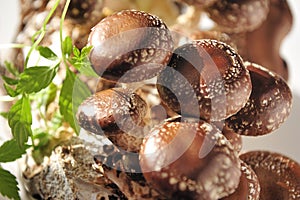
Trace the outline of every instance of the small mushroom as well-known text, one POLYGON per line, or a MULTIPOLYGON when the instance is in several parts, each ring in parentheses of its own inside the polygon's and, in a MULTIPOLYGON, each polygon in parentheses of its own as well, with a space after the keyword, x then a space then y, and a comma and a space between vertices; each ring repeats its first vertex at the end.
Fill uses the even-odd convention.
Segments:
POLYGON ((237 133, 242 135, 246 135, 255 136, 267 134, 275 130, 285 121, 288 116, 290 112, 292 100, 292 96, 290 88, 287 84, 280 76, 273 73, 259 65, 245 61, 245 65, 250 73, 252 85, 252 92, 250 97, 248 101, 245 106, 239 112, 225 120, 225 129, 227 128, 232 130, 237 133))
POLYGON ((125 10, 109 16, 98 23, 92 30, 89 36, 88 45, 93 46, 89 57, 92 65, 97 74, 104 78, 114 81, 125 82, 136 82, 152 78, 158 74, 165 66, 168 63, 172 53, 173 44, 170 32, 162 20, 155 16, 141 11, 125 10))
POLYGON ((98 92, 85 100, 78 108, 77 117, 80 126, 86 130, 96 134, 104 134, 117 146, 125 150, 136 152, 139 150, 143 137, 143 126, 144 124, 143 119, 146 113, 146 104, 138 95, 122 88, 115 88, 98 92))
POLYGON ((237 35, 230 35, 238 46, 238 51, 243 58, 248 61, 256 63, 263 66, 280 75, 286 80, 288 80, 288 72, 287 63, 281 57, 280 53, 280 49, 283 40, 287 35, 290 31, 292 26, 293 21, 293 17, 287 1, 285 0, 270 0, 270 11, 266 19, 256 30, 237 35))
POLYGON ((217 128, 202 120, 197 122, 179 121, 179 117, 174 119, 165 121, 164 123, 156 127, 146 136, 141 147, 140 154, 140 166, 145 178, 150 185, 164 195, 169 199, 216 199, 224 197, 234 192, 239 183, 241 173, 240 168, 240 162, 235 151, 230 144, 217 128))
POLYGON ((159 74, 157 82, 157 87, 161 98, 168 107, 184 116, 190 116, 215 121, 224 119, 238 112, 246 104, 251 92, 251 82, 249 73, 243 64, 241 57, 227 44, 214 40, 197 40, 186 44, 180 47, 175 50, 168 67, 167 67, 159 74))
POLYGON ((235 192, 230 195, 226 197, 221 199, 222 200, 259 200, 260 188, 259 182, 257 176, 250 166, 243 162, 241 162, 241 172, 240 182, 238 187, 235 191, 235 192))
POLYGON ((296 200, 300 199, 300 165, 296 162, 289 158, 283 155, 276 153, 265 151, 252 151, 244 154, 240 155, 240 158, 254 170, 258 178, 260 185, 261 189, 260 196, 260 200, 296 200))
POLYGON ((269 0, 219 0, 211 6, 206 9, 209 15, 209 17, 217 23, 217 27, 223 31, 231 33, 234 32, 240 32, 251 31, 257 28, 266 18, 268 14, 269 10, 269 0))

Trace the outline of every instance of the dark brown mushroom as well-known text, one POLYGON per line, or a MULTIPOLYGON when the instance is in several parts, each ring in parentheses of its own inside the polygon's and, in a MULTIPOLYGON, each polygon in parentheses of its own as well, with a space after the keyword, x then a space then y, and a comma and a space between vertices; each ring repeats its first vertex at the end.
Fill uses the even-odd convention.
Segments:
POLYGON ((234 192, 238 185, 241 173, 240 168, 240 162, 235 151, 230 144, 217 128, 204 121, 192 122, 184 121, 180 122, 178 118, 167 121, 153 129, 144 140, 140 152, 140 161, 141 169, 148 183, 154 188, 170 199, 216 199, 224 197, 234 192))
POLYGON ((243 162, 241 162, 241 171, 242 173, 240 178, 240 182, 238 187, 235 191, 235 192, 230 195, 226 197, 221 199, 222 200, 259 200, 260 191, 260 187, 258 179, 255 173, 250 166, 249 166, 243 162))
POLYGON ((211 19, 217 23, 217 27, 223 31, 231 33, 234 32, 240 32, 251 31, 257 28, 266 18, 268 14, 269 10, 269 0, 219 0, 211 6, 206 9, 211 19))
POLYGON ((214 40, 198 40, 186 44, 180 47, 175 50, 168 67, 159 74, 157 82, 157 87, 160 95, 165 104, 175 111, 184 116, 191 116, 214 121, 224 119, 234 114, 244 106, 250 96, 251 90, 251 82, 249 72, 244 66, 241 57, 227 44, 214 40))
POLYGON ((286 80, 288 80, 288 70, 286 62, 281 58, 280 53, 280 48, 283 40, 287 35, 290 31, 292 26, 293 21, 293 17, 287 1, 285 0, 270 0, 270 11, 268 15, 266 20, 255 30, 250 32, 243 33, 242 35, 231 35, 231 38, 236 41, 240 55, 246 60, 259 64, 282 76, 286 80))
POLYGON ((144 123, 143 119, 146 113, 146 103, 136 94, 122 88, 115 88, 113 89, 103 90, 86 99, 78 108, 77 117, 80 126, 86 130, 96 134, 104 134, 117 146, 129 151, 133 151, 135 152, 139 150, 139 146, 143 138, 143 127, 144 123))
POLYGON ((250 97, 248 101, 245 106, 239 112, 225 120, 225 129, 228 128, 239 134, 244 135, 254 136, 263 135, 271 132, 278 128, 286 119, 289 115, 291 107, 292 100, 292 96, 291 91, 289 87, 285 81, 280 76, 273 73, 259 65, 245 61, 245 65, 250 73, 252 85, 252 92, 250 97))
POLYGON ((300 200, 300 165, 296 162, 289 158, 283 155, 276 153, 265 151, 252 151, 241 155, 240 158, 254 170, 258 178, 260 185, 261 189, 260 196, 260 200, 296 200, 300 200))
POLYGON ((149 79, 155 76, 163 69, 170 59, 173 46, 171 35, 168 29, 161 19, 155 16, 141 11, 125 10, 107 17, 98 23, 92 30, 89 36, 88 45, 94 46, 90 54, 90 61, 97 74, 104 78, 114 81, 125 82, 135 82, 149 79))

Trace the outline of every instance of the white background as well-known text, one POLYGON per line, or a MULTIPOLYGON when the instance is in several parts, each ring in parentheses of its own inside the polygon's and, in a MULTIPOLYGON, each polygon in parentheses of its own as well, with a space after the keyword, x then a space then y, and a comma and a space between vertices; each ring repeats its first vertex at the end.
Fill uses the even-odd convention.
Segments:
MULTIPOLYGON (((300 162, 300 0, 289 0, 294 17, 294 25, 292 30, 284 42, 281 49, 282 56, 285 58, 289 65, 290 75, 289 83, 292 89, 294 98, 292 112, 288 119, 278 130, 271 134, 264 136, 252 138, 244 138, 244 151, 246 150, 255 149, 270 150, 282 153, 290 157, 299 162, 300 162)), ((18 0, 0 0, 1 5, 0 8, 0 44, 5 44, 11 42, 15 34, 16 27, 18 27, 18 15, 19 11, 18 4, 18 0)), ((5 53, 5 49, 0 49, 0 57, 5 53)), ((0 140, 2 137, 4 133, 0 131, 0 140)), ((3 130, 1 126, 0 130, 3 130)))

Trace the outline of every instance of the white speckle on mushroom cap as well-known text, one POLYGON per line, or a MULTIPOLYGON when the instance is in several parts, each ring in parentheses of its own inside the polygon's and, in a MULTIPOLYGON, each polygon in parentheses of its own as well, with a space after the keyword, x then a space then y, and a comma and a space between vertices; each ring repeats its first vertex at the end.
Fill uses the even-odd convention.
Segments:
POLYGON ((230 144, 220 132, 217 128, 201 120, 199 123, 191 122, 177 122, 181 119, 176 117, 175 121, 167 121, 153 129, 147 137, 145 138, 140 151, 140 161, 141 169, 148 183, 163 194, 169 198, 202 199, 217 199, 226 196, 234 191, 238 185, 240 176, 240 164, 236 153, 230 144), (146 149, 151 148, 151 154, 147 154, 146 149))
POLYGON ((252 81, 252 92, 250 98, 246 104, 239 112, 225 120, 226 129, 227 128, 231 129, 235 132, 242 135, 249 135, 254 136, 259 135, 263 135, 271 132, 278 128, 286 119, 290 112, 292 101, 292 96, 291 91, 288 85, 281 77, 258 65, 250 62, 245 62, 245 65, 250 72, 251 77, 252 81))
POLYGON ((123 82, 135 82, 149 79, 157 75, 160 70, 165 67, 171 57, 173 45, 171 34, 165 24, 157 17, 141 11, 129 10, 125 10, 112 15, 105 18, 96 25, 92 30, 89 36, 88 44, 94 47, 93 48, 90 54, 90 61, 97 74, 109 80, 123 82))
POLYGON ((192 116, 214 121, 224 119, 238 112, 246 104, 251 92, 251 82, 249 73, 243 64, 241 57, 228 45, 219 41, 207 39, 193 41, 180 47, 175 50, 168 67, 163 70, 158 76, 157 87, 162 100, 172 109, 182 115, 192 116), (196 99, 197 105, 191 103, 196 99))
POLYGON ((277 153, 265 151, 252 151, 240 155, 240 158, 255 171, 259 181, 261 189, 260 196, 260 200, 279 199, 293 200, 300 199, 300 165, 295 161, 283 155, 277 153))
POLYGON ((239 200, 243 199, 252 200, 259 200, 260 191, 260 187, 258 179, 255 173, 250 166, 248 166, 245 162, 241 162, 241 171, 242 173, 240 178, 240 182, 238 187, 235 191, 235 192, 226 197, 225 197, 220 200, 239 200))
POLYGON ((109 89, 98 92, 88 98, 80 105, 76 116, 81 127, 95 134, 105 134, 113 143, 122 148, 129 151, 138 151, 143 137, 143 119, 146 113, 146 103, 136 94, 126 89, 120 88, 116 88, 112 89, 109 89))
POLYGON ((220 0, 215 3, 206 9, 209 14, 210 18, 216 22, 219 28, 223 31, 230 33, 244 32, 253 30, 261 25, 266 18, 269 11, 269 0, 220 0))

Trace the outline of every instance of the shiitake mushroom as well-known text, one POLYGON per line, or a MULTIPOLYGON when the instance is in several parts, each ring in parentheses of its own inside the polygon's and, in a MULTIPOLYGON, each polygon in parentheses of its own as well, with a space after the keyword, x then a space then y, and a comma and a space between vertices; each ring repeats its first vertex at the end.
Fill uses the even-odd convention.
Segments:
POLYGON ((221 30, 229 33, 236 32, 243 32, 255 30, 256 28, 260 26, 267 17, 269 10, 269 0, 219 0, 206 9, 208 13, 210 18, 216 22, 217 28, 221 30))
POLYGON ((231 145, 216 127, 202 120, 196 122, 177 119, 168 120, 156 127, 152 129, 143 142, 140 151, 140 163, 141 169, 148 183, 154 188, 170 199, 216 199, 224 197, 234 192, 239 183, 241 174, 240 167, 240 162, 236 153, 231 145))
POLYGON ((260 186, 257 175, 255 173, 250 166, 248 166, 245 162, 241 162, 241 172, 240 182, 238 187, 235 191, 235 192, 226 197, 225 197, 220 200, 259 200, 260 190, 260 186))
POLYGON ((163 70, 158 76, 157 83, 157 87, 161 98, 168 107, 184 116, 191 116, 213 121, 222 120, 238 112, 246 104, 251 92, 251 82, 248 70, 246 69, 240 56, 228 45, 219 41, 206 39, 194 41, 181 46, 175 50, 168 67, 163 70))
MULTIPOLYGON (((138 139, 135 135, 131 135, 134 126, 143 126, 147 104, 136 94, 122 88, 103 90, 88 98, 79 108, 77 115, 81 127, 97 134, 104 134, 117 146, 128 151, 139 153, 139 160, 140 166, 147 183, 164 196, 174 199, 258 199, 260 187, 255 172, 263 187, 279 188, 278 197, 296 199, 300 197, 299 186, 299 165, 281 156, 279 160, 281 165, 290 164, 283 170, 269 163, 265 165, 253 164, 254 159, 251 153, 242 155, 241 159, 246 163, 241 163, 236 154, 241 150, 241 137, 236 134, 249 135, 259 135, 266 134, 277 128, 288 116, 291 104, 291 93, 285 81, 279 76, 255 64, 248 62, 244 63, 240 56, 227 44, 214 40, 203 40, 193 41, 176 49, 171 57, 172 44, 170 35, 167 28, 161 20, 149 14, 138 11, 123 11, 109 17, 101 22, 93 29, 88 43, 94 46, 90 58, 95 71, 104 78, 112 81, 131 82, 140 81, 154 77, 159 73, 157 84, 157 88, 163 103, 184 117, 182 122, 179 118, 167 120, 152 129, 146 137, 143 132, 138 139), (264 172, 270 168, 278 169, 285 177, 275 177, 275 183, 271 186, 260 177, 266 178, 264 172), (225 120, 225 127, 222 131, 207 122, 225 120), (154 32, 148 32, 142 28, 156 27, 154 32), (185 121, 187 116, 195 119, 191 121, 185 121), (120 39, 129 41, 121 45, 120 39), (191 103, 191 99, 196 99, 196 104, 191 103), (163 68, 168 64, 172 69, 163 68), (111 48, 111 44, 116 44, 116 48, 111 48), (231 144, 224 136, 230 139, 231 144), (268 169, 263 168, 268 165, 268 169)), ((262 14, 257 22, 245 21, 242 17, 230 25, 233 31, 240 31, 238 24, 243 21, 243 28, 248 31, 257 27, 265 19, 262 14)), ((250 12, 253 7, 249 7, 248 1, 235 2, 223 1, 231 8, 240 7, 250 12)), ((161 107, 154 107, 159 122, 168 116, 161 107)), ((269 193, 272 189, 263 189, 260 199, 276 198, 269 193)), ((267 160, 269 153, 262 153, 254 156, 262 163, 267 160)), ((267 9, 267 1, 260 1, 262 8, 263 14, 267 9)), ((222 5, 220 0, 208 9, 222 5)), ((228 14, 227 19, 233 17, 228 14)), ((138 162, 135 154, 135 163, 138 162)), ((275 173, 271 170, 266 173, 275 173)))
POLYGON ((293 16, 287 0, 270 0, 269 11, 266 20, 258 27, 252 31, 246 31, 242 33, 236 34, 229 34, 232 39, 237 46, 239 54, 246 60, 259 64, 283 77, 287 81, 289 76, 288 71, 288 66, 287 64, 280 54, 280 49, 282 45, 283 40, 291 30, 293 22, 293 16))
POLYGON ((264 135, 270 133, 276 129, 286 120, 289 115, 291 107, 292 101, 292 94, 290 88, 282 77, 259 65, 249 62, 245 62, 245 67, 249 70, 251 78, 252 86, 252 91, 249 99, 246 104, 239 112, 225 120, 225 125, 224 129, 228 129, 242 135, 256 136, 260 135, 264 135))
POLYGON ((281 154, 267 151, 251 151, 240 155, 240 158, 248 165, 253 169, 257 176, 260 184, 261 189, 260 196, 259 200, 293 200, 300 199, 300 165, 295 161, 281 154))
POLYGON ((102 77, 112 81, 125 82, 137 82, 152 78, 167 65, 172 54, 173 44, 171 34, 162 20, 151 14, 140 11, 132 10, 125 10, 109 16, 100 21, 92 30, 89 36, 88 45, 93 46, 89 57, 92 65, 96 73, 102 77))
POLYGON ((143 133, 144 118, 147 109, 146 104, 142 98, 141 98, 135 93, 123 88, 112 88, 114 89, 109 89, 98 92, 85 100, 79 107, 77 113, 77 118, 80 126, 86 130, 96 134, 104 134, 117 146, 125 150, 136 152, 139 150, 143 137, 144 131, 143 133))

